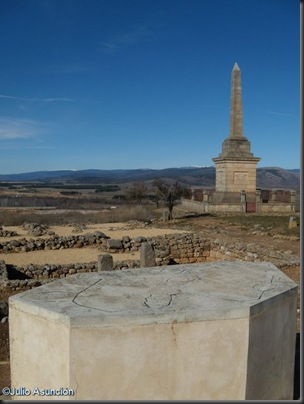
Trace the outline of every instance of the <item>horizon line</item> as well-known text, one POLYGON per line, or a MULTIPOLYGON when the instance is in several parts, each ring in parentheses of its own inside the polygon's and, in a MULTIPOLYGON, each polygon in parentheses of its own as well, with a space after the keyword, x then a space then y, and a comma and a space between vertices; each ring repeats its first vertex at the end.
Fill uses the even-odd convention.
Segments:
MULTIPOLYGON (((4 174, 0 173, 0 177, 5 176, 19 175, 26 174, 31 174, 44 172, 47 173, 62 171, 78 172, 81 171, 129 171, 142 170, 159 171, 171 169, 192 169, 211 168, 215 168, 215 165, 205 166, 200 166, 195 165, 191 166, 168 167, 160 168, 117 168, 109 169, 97 168, 75 169, 58 169, 44 170, 26 171, 14 173, 6 173, 4 174)), ((289 171, 296 170, 300 170, 300 168, 285 168, 278 166, 264 166, 262 167, 257 167, 257 170, 262 169, 281 169, 289 171)))

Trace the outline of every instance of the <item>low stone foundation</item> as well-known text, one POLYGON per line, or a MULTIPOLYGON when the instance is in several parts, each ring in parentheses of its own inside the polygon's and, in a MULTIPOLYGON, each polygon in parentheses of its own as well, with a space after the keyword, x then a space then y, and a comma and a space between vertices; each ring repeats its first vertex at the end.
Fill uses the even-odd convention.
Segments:
POLYGON ((12 399, 32 400, 36 399, 123 400, 291 400, 293 396, 294 359, 295 351, 297 286, 273 265, 269 263, 218 262, 205 264, 179 265, 87 274, 75 274, 9 298, 10 351, 12 387, 24 386, 26 393, 21 397, 12 395, 12 399))
MULTIPOLYGON (((48 264, 42 265, 29 265, 22 267, 12 266, 6 267, 4 261, 2 267, 0 264, 0 289, 20 290, 24 288, 32 287, 59 278, 64 278, 77 273, 94 272, 98 271, 97 257, 101 252, 112 253, 135 251, 140 250, 141 245, 148 242, 152 245, 155 255, 155 262, 158 266, 216 261, 221 260, 239 260, 252 262, 262 261, 271 262, 279 268, 286 266, 296 265, 300 264, 299 258, 290 251, 286 250, 279 251, 275 250, 271 250, 267 247, 254 243, 231 243, 218 239, 211 240, 197 234, 192 233, 182 234, 179 233, 151 238, 137 237, 133 239, 126 237, 120 240, 114 240, 102 237, 105 241, 96 247, 96 261, 84 263, 76 263, 61 265, 48 264), (109 240, 115 241, 108 245, 109 240), (113 244, 120 248, 113 248, 113 244)), ((142 266, 139 260, 126 260, 124 261, 116 261, 113 265, 113 270, 136 268, 142 266)))

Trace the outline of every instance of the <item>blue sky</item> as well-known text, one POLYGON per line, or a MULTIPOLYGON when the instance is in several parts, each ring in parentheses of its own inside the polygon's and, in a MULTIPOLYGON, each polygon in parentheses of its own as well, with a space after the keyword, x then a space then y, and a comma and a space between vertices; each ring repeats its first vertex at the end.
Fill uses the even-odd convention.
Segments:
POLYGON ((296 0, 29 0, 0 0, 0 174, 45 170, 70 169, 107 169, 158 168, 213 165, 212 159, 220 154, 223 140, 229 135, 231 70, 236 61, 242 74, 244 133, 251 143, 251 151, 261 160, 257 167, 276 166, 289 169, 300 167, 300 2, 296 0))

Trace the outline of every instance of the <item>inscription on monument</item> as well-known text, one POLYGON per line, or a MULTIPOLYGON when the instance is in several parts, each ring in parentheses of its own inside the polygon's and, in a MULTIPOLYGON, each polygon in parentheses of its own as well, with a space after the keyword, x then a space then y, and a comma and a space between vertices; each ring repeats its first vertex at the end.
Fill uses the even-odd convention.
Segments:
POLYGON ((240 185, 246 183, 247 183, 248 175, 248 173, 246 172, 234 172, 234 179, 233 177, 234 184, 240 185))
POLYGON ((223 171, 218 171, 217 174, 217 181, 219 185, 222 185, 224 181, 223 171))

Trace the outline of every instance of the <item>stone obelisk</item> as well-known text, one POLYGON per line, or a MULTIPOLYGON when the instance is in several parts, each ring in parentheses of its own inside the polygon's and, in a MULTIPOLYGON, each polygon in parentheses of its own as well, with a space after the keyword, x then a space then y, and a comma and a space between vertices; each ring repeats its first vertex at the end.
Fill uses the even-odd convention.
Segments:
POLYGON ((243 133, 242 89, 241 82, 241 72, 239 67, 236 62, 232 70, 231 85, 230 125, 230 131, 229 135, 224 141, 222 145, 222 153, 216 158, 211 159, 215 162, 216 170, 216 192, 238 192, 242 191, 249 192, 256 192, 256 166, 260 158, 254 157, 250 150, 250 143, 243 133))
POLYGON ((231 87, 231 97, 230 120, 230 137, 239 137, 243 136, 243 122, 242 103, 242 99, 241 76, 241 72, 236 62, 232 70, 231 87))

